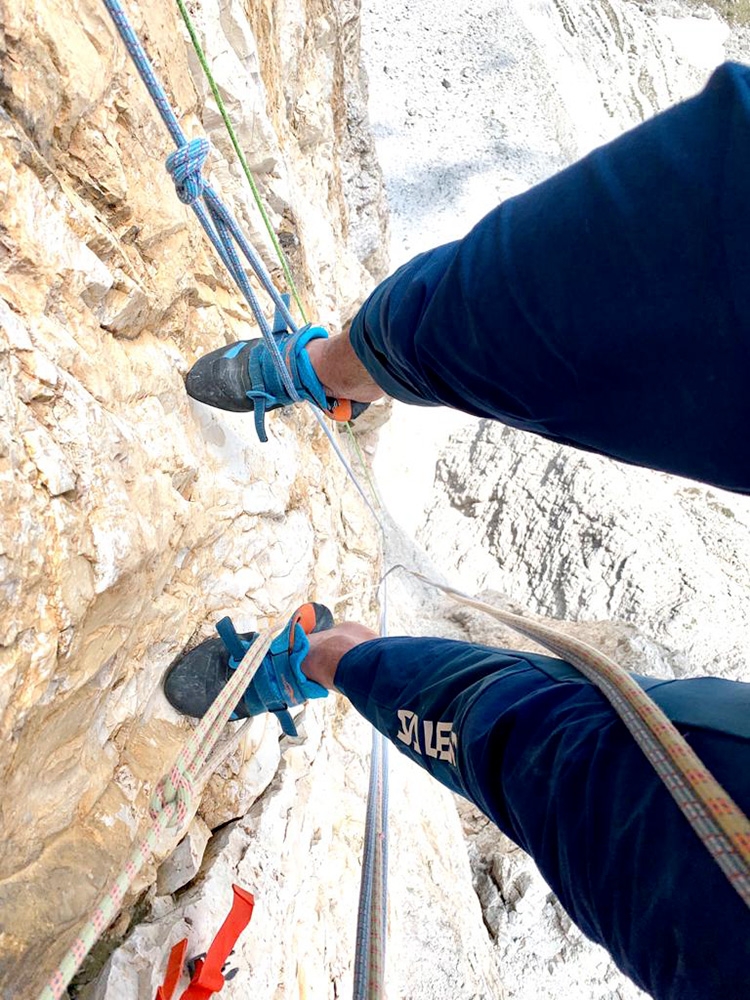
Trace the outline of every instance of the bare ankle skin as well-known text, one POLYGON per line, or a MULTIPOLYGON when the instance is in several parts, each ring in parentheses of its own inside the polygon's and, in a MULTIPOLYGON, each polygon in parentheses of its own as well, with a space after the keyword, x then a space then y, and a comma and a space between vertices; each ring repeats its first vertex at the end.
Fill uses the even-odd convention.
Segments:
POLYGON ((329 396, 366 403, 373 402, 384 395, 383 391, 375 382, 360 361, 351 345, 348 334, 343 334, 327 339, 316 339, 310 342, 306 348, 314 369, 329 396))
POLYGON ((365 642, 378 638, 377 633, 359 623, 347 622, 326 631, 309 635, 310 650, 302 665, 304 675, 329 690, 335 690, 334 679, 339 662, 343 656, 353 648, 365 642))

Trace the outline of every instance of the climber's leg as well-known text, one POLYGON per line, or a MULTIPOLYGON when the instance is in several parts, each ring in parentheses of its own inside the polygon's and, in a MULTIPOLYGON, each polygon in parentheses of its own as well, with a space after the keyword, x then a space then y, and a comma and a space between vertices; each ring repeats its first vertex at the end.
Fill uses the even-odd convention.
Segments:
MULTIPOLYGON (((750 996, 750 913, 704 848, 620 720, 598 692, 570 666, 552 658, 444 640, 399 638, 364 641, 357 635, 343 636, 335 629, 311 640, 311 653, 303 669, 312 670, 318 683, 335 686, 400 750, 450 788, 473 800, 501 829, 533 857, 572 918, 589 937, 606 946, 621 969, 659 1000, 706 1000, 723 996, 750 996)), ((668 682, 637 678, 673 720, 741 808, 750 809, 750 685, 708 678, 668 682)))
MULTIPOLYGON (((716 72, 703 94, 654 118, 531 190, 500 205, 461 240, 416 257, 376 288, 354 319, 350 332, 352 347, 377 386, 404 402, 450 406, 631 462, 681 474, 744 492, 750 491, 750 450, 737 446, 750 423, 750 394, 746 389, 750 351, 750 69, 729 64, 716 72)), ((334 394, 339 390, 335 377, 328 370, 324 380, 334 394)))
MULTIPOLYGON (((742 492, 750 492, 750 451, 737 447, 750 423, 750 396, 744 385, 750 361, 750 179, 750 69, 729 63, 717 71, 702 94, 652 119, 530 191, 504 202, 461 240, 416 257, 378 287, 355 317, 348 338, 361 367, 356 365, 344 339, 321 343, 324 331, 302 331, 287 359, 299 394, 336 416, 339 398, 372 400, 380 389, 408 403, 450 406, 631 462, 689 476, 742 492)), ((259 432, 265 410, 290 403, 263 345, 252 341, 220 350, 199 361, 188 377, 188 392, 211 405, 258 411, 259 432)))

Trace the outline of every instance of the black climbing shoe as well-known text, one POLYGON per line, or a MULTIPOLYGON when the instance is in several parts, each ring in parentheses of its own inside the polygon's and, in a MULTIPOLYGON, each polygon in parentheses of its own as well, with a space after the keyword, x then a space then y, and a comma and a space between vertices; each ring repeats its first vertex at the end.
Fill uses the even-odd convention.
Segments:
MULTIPOLYGON (((303 676, 301 666, 309 650, 308 634, 333 628, 333 618, 328 608, 321 604, 307 603, 298 609, 280 634, 273 642, 232 716, 234 720, 269 712, 276 714, 285 733, 296 736, 296 729, 287 708, 311 699, 327 697, 327 689, 303 676)), ((228 616, 216 625, 219 637, 207 639, 177 660, 169 670, 163 682, 164 693, 170 704, 181 714, 197 718, 203 717, 259 634, 254 632, 238 634, 228 616)))
MULTIPOLYGON (((253 339, 214 350, 197 361, 186 376, 186 390, 191 397, 210 406, 235 412, 254 411, 256 430, 261 441, 268 441, 265 429, 265 412, 294 403, 284 384, 270 350, 263 339, 253 339)), ((334 420, 343 421, 354 419, 370 405, 328 397, 313 368, 306 347, 311 340, 328 337, 327 332, 322 327, 306 327, 294 334, 282 333, 274 335, 285 365, 299 397, 312 403, 334 420)))

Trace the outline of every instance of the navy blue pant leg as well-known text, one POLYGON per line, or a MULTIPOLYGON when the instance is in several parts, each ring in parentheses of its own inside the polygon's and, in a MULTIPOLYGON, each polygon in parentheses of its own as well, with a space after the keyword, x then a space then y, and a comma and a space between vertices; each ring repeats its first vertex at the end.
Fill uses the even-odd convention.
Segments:
POLYGON ((390 394, 406 402, 450 406, 544 435, 551 439, 744 492, 750 492, 750 450, 744 446, 750 419, 750 168, 750 70, 730 63, 718 70, 702 94, 650 120, 547 181, 497 207, 463 239, 415 258, 375 290, 353 321, 350 335, 355 351, 377 382, 390 394))
MULTIPOLYGON (((750 913, 706 851, 633 740, 601 695, 569 665, 551 658, 438 639, 389 638, 361 644, 341 659, 335 684, 364 716, 403 752, 448 787, 471 800, 533 858, 575 923, 590 937, 607 948, 620 968, 658 1000, 721 1000, 750 997, 750 913)), ((750 811, 750 685, 710 678, 668 682, 638 677, 740 806, 750 811)))

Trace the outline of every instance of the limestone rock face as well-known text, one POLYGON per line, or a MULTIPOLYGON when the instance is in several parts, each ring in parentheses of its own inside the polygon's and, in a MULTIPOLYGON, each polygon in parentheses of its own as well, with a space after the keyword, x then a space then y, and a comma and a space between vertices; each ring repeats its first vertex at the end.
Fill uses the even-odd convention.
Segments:
POLYGON ((746 633, 748 626, 750 504, 745 497, 572 450, 510 428, 482 422, 477 432, 464 431, 438 465, 439 493, 424 532, 431 555, 441 563, 460 567, 465 582, 502 591, 523 606, 555 618, 579 620, 614 620, 631 624, 668 651, 668 660, 650 671, 676 676, 706 672, 736 679, 747 678, 746 633), (481 558, 464 558, 480 538, 481 558))
POLYGON ((211 835, 211 830, 199 816, 195 816, 191 822, 187 832, 174 851, 159 868, 157 875, 157 891, 163 895, 172 894, 191 882, 199 871, 206 847, 211 835))
MULTIPOLYGON (((256 335, 254 324, 189 209, 179 202, 163 165, 171 143, 99 0, 68 4, 52 0, 0 3, 1 102, 0 115, 0 552, 0 735, 0 995, 34 996, 142 831, 148 798, 191 730, 164 702, 159 683, 171 660, 228 612, 241 630, 278 624, 296 603, 311 596, 336 606, 340 594, 352 594, 348 615, 371 619, 369 583, 378 567, 377 535, 307 408, 269 418, 270 444, 260 445, 246 416, 225 414, 188 402, 181 380, 196 356, 234 339, 256 335)), ((384 269, 385 211, 379 174, 368 138, 359 61, 357 3, 333 0, 285 5, 211 0, 192 5, 205 47, 312 318, 338 329, 384 269)), ((189 137, 207 130, 215 146, 206 172, 245 225, 278 279, 281 274, 219 127, 218 116, 171 3, 127 5, 189 137)), ((201 808, 210 824, 241 817, 273 778, 279 759, 278 728, 258 721, 215 778, 201 808)), ((152 868, 142 873, 141 888, 154 878, 152 868)), ((319 722, 325 706, 308 713, 319 722)))

